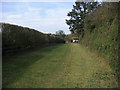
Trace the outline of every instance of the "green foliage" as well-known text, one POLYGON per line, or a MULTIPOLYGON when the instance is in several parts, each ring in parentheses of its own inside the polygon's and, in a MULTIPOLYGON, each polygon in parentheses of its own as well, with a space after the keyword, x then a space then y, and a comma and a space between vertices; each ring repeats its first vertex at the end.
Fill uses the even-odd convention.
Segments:
POLYGON ((74 4, 73 7, 72 11, 71 11, 66 15, 70 17, 70 19, 68 20, 66 20, 66 22, 70 27, 69 28, 71 32, 79 35, 82 35, 83 38, 84 34, 84 22, 86 15, 90 13, 96 9, 99 3, 95 2, 75 2, 75 6, 74 4))
POLYGON ((65 34, 63 30, 58 30, 60 31, 56 31, 56 36, 62 39, 66 38, 65 37, 65 34))
POLYGON ((96 10, 86 16, 84 26, 84 32, 85 30, 84 37, 79 39, 81 39, 81 41, 79 42, 85 45, 91 49, 92 50, 96 50, 101 55, 109 60, 108 62, 110 63, 112 68, 115 69, 116 69, 118 61, 117 62, 118 53, 117 55, 118 49, 117 45, 118 41, 118 21, 117 17, 118 13, 117 9, 118 7, 118 3, 104 3, 103 6, 99 6, 96 10))
POLYGON ((3 55, 5 54, 19 52, 23 50, 24 50, 32 48, 39 47, 47 45, 54 43, 63 43, 64 41, 64 40, 57 37, 51 36, 53 35, 45 34, 44 34, 40 32, 33 29, 30 29, 28 28, 15 25, 8 24, 2 23, 2 40, 3 46, 2 44, 3 51, 3 55))

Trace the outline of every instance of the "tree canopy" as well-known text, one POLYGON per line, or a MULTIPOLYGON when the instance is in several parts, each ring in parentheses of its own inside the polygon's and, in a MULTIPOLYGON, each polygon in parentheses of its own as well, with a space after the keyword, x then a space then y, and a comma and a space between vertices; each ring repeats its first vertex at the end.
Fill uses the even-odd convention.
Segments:
POLYGON ((80 35, 84 35, 84 20, 87 14, 91 13, 92 11, 96 9, 99 3, 97 2, 77 2, 76 0, 75 5, 73 5, 73 9, 69 12, 68 12, 67 16, 71 18, 68 20, 66 20, 66 24, 69 25, 69 28, 72 34, 73 33, 80 35))
POLYGON ((59 38, 64 39, 65 35, 64 31, 62 30, 58 30, 60 31, 56 31, 56 34, 59 38))

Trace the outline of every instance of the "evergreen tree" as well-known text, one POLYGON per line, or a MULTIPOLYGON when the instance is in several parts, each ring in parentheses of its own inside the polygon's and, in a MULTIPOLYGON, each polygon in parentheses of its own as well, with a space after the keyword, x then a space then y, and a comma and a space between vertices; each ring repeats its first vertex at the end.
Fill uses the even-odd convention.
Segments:
POLYGON ((98 3, 96 2, 75 2, 75 5, 73 5, 73 9, 66 15, 71 18, 68 20, 66 20, 66 22, 69 26, 69 28, 71 32, 72 33, 79 34, 77 35, 82 35, 83 37, 84 33, 84 21, 86 14, 90 13, 94 10, 95 10, 98 5, 98 3))

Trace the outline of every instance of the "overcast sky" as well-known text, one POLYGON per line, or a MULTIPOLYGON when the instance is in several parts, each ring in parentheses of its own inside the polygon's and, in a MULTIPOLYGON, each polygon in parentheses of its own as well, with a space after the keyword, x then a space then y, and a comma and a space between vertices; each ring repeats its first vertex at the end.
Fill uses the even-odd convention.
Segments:
POLYGON ((1 2, 0 5, 0 9, 2 4, 2 13, 1 11, 2 18, 2 22, 4 22, 18 25, 27 27, 35 29, 40 31, 44 33, 54 33, 59 30, 63 30, 66 34, 70 33, 69 30, 69 26, 65 23, 65 19, 68 18, 67 15, 67 14, 72 8, 73 3, 74 5, 74 1, 72 2, 1 2))

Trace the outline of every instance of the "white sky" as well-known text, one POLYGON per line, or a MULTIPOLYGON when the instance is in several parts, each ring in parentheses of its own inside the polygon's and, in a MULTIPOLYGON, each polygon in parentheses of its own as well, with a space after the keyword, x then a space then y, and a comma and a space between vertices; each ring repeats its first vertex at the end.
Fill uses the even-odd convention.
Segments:
MULTIPOLYGON (((67 13, 73 8, 72 6, 76 0, 1 0, 0 3, 0 21, 7 23, 15 24, 18 25, 27 27, 35 29, 44 33, 54 33, 59 30, 63 30, 66 34, 70 33, 69 28, 69 26, 65 23, 65 19, 67 19, 67 13)), ((82 1, 87 1, 85 0, 79 0, 82 1)), ((115 1, 119 1, 120 0, 113 0, 115 1)), ((92 0, 87 0, 90 1, 94 1, 92 0)), ((97 1, 101 1, 103 0, 99 0, 97 1)), ((107 0, 105 1, 110 1, 108 0, 107 0)))
POLYGON ((2 5, 2 11, 0 13, 1 16, 0 17, 2 17, 0 21, 7 23, 9 23, 14 24, 31 28, 35 29, 44 33, 54 33, 59 30, 63 30, 66 34, 70 33, 69 28, 69 26, 65 23, 65 19, 69 18, 67 17, 67 13, 72 9, 72 4, 73 6, 74 2, 1 2, 0 4, 0 8, 2 5))

